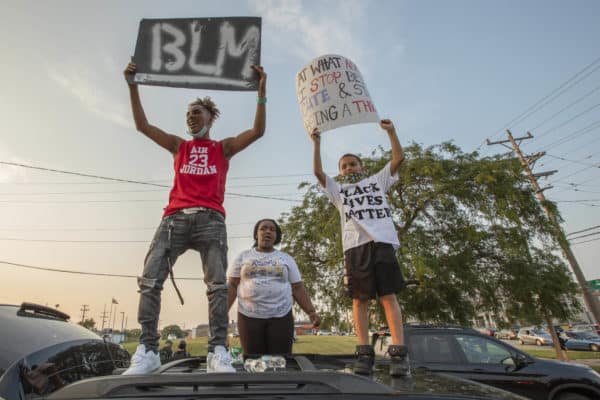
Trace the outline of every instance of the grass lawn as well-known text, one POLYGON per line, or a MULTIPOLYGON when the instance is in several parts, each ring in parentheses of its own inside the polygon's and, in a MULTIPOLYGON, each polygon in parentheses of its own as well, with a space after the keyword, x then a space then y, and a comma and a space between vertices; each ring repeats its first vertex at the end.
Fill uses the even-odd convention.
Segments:
MULTIPOLYGON (((298 340, 293 346, 293 353, 300 353, 335 354, 350 354, 354 353, 356 342, 356 337, 328 336, 303 336, 298 336, 298 340)), ((192 356, 205 355, 207 351, 207 337, 186 340, 187 344, 187 350, 192 356)), ((132 355, 139 342, 127 342, 122 344, 125 349, 132 355)), ((240 346, 238 338, 230 338, 230 344, 234 346, 240 346)), ((173 349, 176 350, 179 340, 173 340, 173 349)), ((160 340, 160 347, 164 346, 164 341, 160 340)))
MULTIPOLYGON (((293 353, 336 354, 350 354, 354 353, 356 342, 356 337, 332 336, 298 336, 298 340, 293 346, 293 353)), ((187 340, 188 345, 187 348, 192 355, 205 355, 207 350, 207 337, 187 340)), ((568 354, 571 360, 580 359, 600 359, 600 353, 596 352, 582 351, 569 351, 568 354)), ((536 357, 550 359, 556 359, 556 354, 552 348, 544 349, 527 350, 526 352, 531 355, 536 357)), ((122 343, 126 350, 133 354, 138 343, 136 342, 122 343)), ((234 346, 240 346, 239 342, 239 338, 230 338, 230 344, 234 346)), ((173 350, 177 349, 178 340, 174 340, 173 350)), ((164 341, 161 341, 159 346, 163 347, 164 341)))
MULTIPOLYGON (((600 352, 582 351, 568 351, 567 354, 571 360, 578 359, 600 359, 600 352)), ((525 352, 533 356, 541 358, 556 359, 556 352, 552 349, 528 350, 525 352)))

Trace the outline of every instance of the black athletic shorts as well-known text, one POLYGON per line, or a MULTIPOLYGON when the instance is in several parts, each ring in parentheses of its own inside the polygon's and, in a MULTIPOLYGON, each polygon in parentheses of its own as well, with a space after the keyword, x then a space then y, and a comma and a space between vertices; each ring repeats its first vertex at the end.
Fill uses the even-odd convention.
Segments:
POLYGON ((372 299, 390 294, 397 293, 405 287, 405 282, 395 255, 395 250, 391 244, 383 243, 371 242, 349 249, 344 252, 345 269, 344 282, 347 294, 354 299, 372 299))

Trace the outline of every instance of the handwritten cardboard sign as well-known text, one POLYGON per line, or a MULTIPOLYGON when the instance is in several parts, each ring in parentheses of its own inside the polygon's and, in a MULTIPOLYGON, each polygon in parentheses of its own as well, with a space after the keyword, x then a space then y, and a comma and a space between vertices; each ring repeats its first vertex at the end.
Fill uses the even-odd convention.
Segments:
POLYGON ((347 125, 379 121, 379 117, 360 72, 355 64, 350 60, 342 56, 329 54, 318 57, 313 60, 296 75, 296 92, 305 128, 309 134, 315 126, 322 132, 347 125))
POLYGON ((258 90, 258 75, 250 68, 252 64, 260 65, 261 19, 256 17, 229 17, 225 18, 162 19, 144 19, 140 23, 134 58, 137 65, 137 72, 133 80, 140 84, 176 87, 247 91, 258 90))

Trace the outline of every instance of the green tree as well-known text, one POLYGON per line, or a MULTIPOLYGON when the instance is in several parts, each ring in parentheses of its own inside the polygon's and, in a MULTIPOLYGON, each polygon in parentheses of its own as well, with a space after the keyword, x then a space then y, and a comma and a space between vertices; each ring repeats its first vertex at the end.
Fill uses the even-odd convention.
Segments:
POLYGON ((170 325, 165 327, 164 327, 161 332, 161 337, 162 339, 166 339, 169 335, 173 334, 177 338, 184 338, 185 334, 181 328, 177 325, 170 325))
POLYGON ((130 329, 126 330, 126 335, 127 341, 133 341, 138 340, 141 335, 141 329, 139 328, 133 328, 135 329, 130 329))
MULTIPOLYGON (((517 159, 499 156, 482 158, 475 152, 466 154, 451 142, 425 148, 416 144, 405 147, 406 159, 399 171, 400 181, 390 191, 388 199, 401 245, 398 256, 405 278, 420 280, 420 286, 399 294, 405 315, 426 322, 442 322, 469 325, 476 314, 482 310, 500 316, 503 309, 509 321, 534 314, 560 318, 564 310, 551 307, 540 308, 548 299, 567 298, 566 303, 575 304, 573 284, 563 264, 556 256, 551 260, 554 268, 548 268, 544 279, 559 279, 570 283, 551 288, 540 284, 534 290, 523 282, 510 279, 513 265, 528 262, 527 272, 551 261, 542 255, 550 255, 557 248, 551 225, 522 174, 517 159), (540 301, 528 315, 515 308, 508 307, 500 300, 510 300, 514 292, 525 292, 539 297, 540 301), (549 298, 545 294, 551 290, 555 292, 549 298)), ((343 295, 343 260, 339 214, 317 185, 302 184, 309 187, 301 205, 282 215, 283 249, 293 255, 301 269, 308 291, 320 308, 323 316, 338 322, 344 320, 352 301, 343 295)), ((362 159, 367 173, 372 174, 384 167, 391 154, 380 150, 362 159)), ((372 302, 372 323, 383 323, 383 315, 378 305, 372 302)))
POLYGON ((86 319, 83 321, 77 323, 87 329, 92 330, 95 328, 96 323, 93 318, 88 318, 90 319, 86 319))

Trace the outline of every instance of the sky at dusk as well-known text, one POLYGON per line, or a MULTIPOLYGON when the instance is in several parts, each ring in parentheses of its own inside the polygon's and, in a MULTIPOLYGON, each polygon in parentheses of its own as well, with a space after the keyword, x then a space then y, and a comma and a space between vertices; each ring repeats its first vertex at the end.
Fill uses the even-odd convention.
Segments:
MULTIPOLYGON (((600 1, 401 1, 383 0, 305 1, 105 1, 101 2, 20 0, 2 3, 0 118, 0 162, 35 166, 46 170, 0 164, 0 303, 36 302, 58 307, 78 322, 83 304, 90 306, 87 316, 99 321, 104 307, 117 300, 115 329, 127 318, 127 328, 135 328, 138 298, 136 279, 142 270, 144 257, 167 202, 169 188, 84 177, 94 175, 170 186, 173 178, 172 155, 135 130, 122 72, 134 51, 139 23, 143 18, 177 18, 247 16, 262 17, 261 60, 267 74, 267 128, 264 137, 231 160, 225 201, 230 260, 252 244, 252 227, 259 218, 276 218, 298 204, 304 192, 296 187, 303 181, 312 182, 312 145, 302 125, 295 89, 295 74, 313 58, 330 53, 346 56, 359 67, 380 116, 394 121, 402 144, 414 142, 428 146, 451 140, 465 151, 479 150, 483 156, 509 151, 501 146, 486 146, 485 139, 504 140, 506 127, 519 137, 530 131, 535 138, 523 142, 524 153, 548 152, 537 164, 535 171, 559 170, 541 183, 549 200, 556 201, 564 220, 563 229, 569 233, 600 225, 600 28, 600 1), (82 274, 46 271, 42 269, 73 270, 82 274), (87 273, 123 275, 127 277, 94 276, 87 273), (71 171, 81 175, 70 175, 49 170, 71 171)), ((256 92, 213 91, 140 86, 141 97, 149 122, 185 138, 185 106, 195 98, 210 95, 222 111, 210 134, 215 140, 235 135, 253 126, 256 92)), ((335 175, 337 158, 348 151, 367 155, 379 146, 389 148, 387 137, 375 123, 340 128, 323 134, 322 145, 324 170, 335 175)), ((187 329, 207 321, 206 289, 201 279, 178 282, 187 304, 181 306, 170 282, 165 283, 160 326, 176 323, 187 329)), ((598 235, 573 240, 573 249, 588 280, 600 278, 600 242, 598 235)), ((203 278, 199 254, 189 250, 176 263, 175 277, 203 278)))

